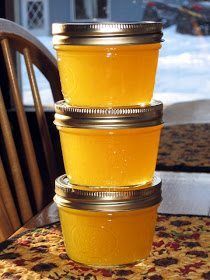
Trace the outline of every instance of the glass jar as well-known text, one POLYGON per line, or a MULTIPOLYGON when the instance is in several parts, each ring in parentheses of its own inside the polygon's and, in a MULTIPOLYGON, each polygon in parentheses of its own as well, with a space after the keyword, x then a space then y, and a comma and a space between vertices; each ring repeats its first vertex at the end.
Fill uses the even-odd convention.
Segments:
POLYGON ((57 24, 53 24, 53 39, 54 47, 57 52, 59 70, 64 98, 68 104, 73 106, 100 107, 134 106, 141 104, 147 104, 151 101, 154 87, 159 50, 161 46, 162 36, 162 27, 161 23, 149 22, 141 22, 139 23, 89 23, 79 24, 73 23, 57 24))
POLYGON ((56 103, 55 123, 59 131, 64 162, 65 170, 68 177, 71 183, 81 188, 81 186, 89 188, 93 187, 108 188, 124 188, 139 187, 151 182, 155 170, 159 144, 160 135, 162 127, 162 102, 153 101, 149 107, 143 107, 116 109, 88 109, 71 107, 62 101, 56 103))
POLYGON ((155 178, 151 187, 143 190, 122 192, 90 192, 78 190, 73 191, 65 175, 60 177, 56 181, 56 195, 54 199, 58 206, 61 225, 66 251, 69 257, 75 261, 86 265, 106 267, 107 266, 116 266, 138 262, 149 255, 151 249, 157 217, 157 209, 161 201, 161 179, 155 178))

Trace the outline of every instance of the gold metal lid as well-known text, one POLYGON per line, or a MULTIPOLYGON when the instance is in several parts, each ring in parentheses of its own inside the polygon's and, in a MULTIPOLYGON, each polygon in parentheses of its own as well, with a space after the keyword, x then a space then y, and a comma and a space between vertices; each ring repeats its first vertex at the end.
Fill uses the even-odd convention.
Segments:
POLYGON ((54 124, 58 126, 71 127, 83 128, 96 129, 119 129, 135 127, 145 127, 158 125, 162 123, 163 107, 162 102, 153 100, 148 106, 125 107, 109 108, 89 108, 75 107, 68 105, 64 100, 58 101, 55 105, 55 119, 54 124))
POLYGON ((140 209, 153 206, 160 203, 162 199, 161 196, 161 179, 155 176, 150 186, 146 188, 142 189, 131 190, 121 191, 91 191, 74 189, 70 183, 66 175, 62 175, 56 179, 55 184, 55 189, 56 195, 54 198, 55 202, 59 205, 64 206, 75 209, 87 210, 92 211, 125 211, 129 210, 140 209))
POLYGON ((88 22, 84 23, 55 23, 52 25, 53 43, 55 45, 110 45, 133 44, 138 44, 157 43, 162 41, 162 22, 144 22, 104 22, 92 23, 88 22))

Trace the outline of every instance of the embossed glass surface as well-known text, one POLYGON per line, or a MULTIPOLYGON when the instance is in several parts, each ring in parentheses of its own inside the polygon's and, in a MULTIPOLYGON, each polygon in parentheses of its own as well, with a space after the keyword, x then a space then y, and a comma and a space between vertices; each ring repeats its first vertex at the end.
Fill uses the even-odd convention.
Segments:
POLYGON ((154 175, 158 150, 160 134, 162 125, 158 125, 150 127, 140 128, 120 129, 116 130, 112 129, 90 129, 68 128, 56 126, 59 130, 63 156, 66 174, 72 184, 88 186, 96 186, 117 187, 143 185, 151 181, 154 175))
POLYGON ((155 228, 157 213, 157 205, 152 207, 139 210, 123 212, 96 212, 76 210, 65 207, 59 206, 59 212, 66 250, 70 258, 80 263, 95 266, 112 266, 133 263, 137 262, 149 255, 151 248, 155 228))
POLYGON ((67 45, 55 46, 57 52, 58 62, 63 94, 65 99, 70 105, 77 106, 90 106, 94 107, 115 106, 134 106, 140 104, 147 104, 151 101, 154 87, 156 70, 157 66, 160 43, 155 44, 120 46, 73 46, 67 45))

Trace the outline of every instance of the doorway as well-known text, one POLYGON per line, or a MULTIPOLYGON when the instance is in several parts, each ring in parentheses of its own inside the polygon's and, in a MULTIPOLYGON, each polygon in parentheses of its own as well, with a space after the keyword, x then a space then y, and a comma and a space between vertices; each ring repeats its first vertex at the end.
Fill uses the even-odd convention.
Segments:
POLYGON ((105 21, 109 21, 111 17, 111 13, 110 0, 71 0, 71 17, 72 21, 86 22, 105 21))

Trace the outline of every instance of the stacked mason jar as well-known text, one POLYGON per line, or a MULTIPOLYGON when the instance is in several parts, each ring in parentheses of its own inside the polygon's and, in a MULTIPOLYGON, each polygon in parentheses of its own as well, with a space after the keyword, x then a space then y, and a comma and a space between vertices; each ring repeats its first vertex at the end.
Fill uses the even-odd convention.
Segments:
POLYGON ((161 201, 161 180, 154 175, 162 123, 163 106, 161 102, 152 100, 159 50, 161 46, 162 36, 162 23, 146 22, 139 23, 89 23, 77 24, 73 23, 53 24, 53 43, 57 53, 59 69, 64 99, 55 104, 55 125, 59 131, 66 174, 56 180, 55 189, 56 195, 54 199, 58 206, 64 240, 67 253, 71 259, 84 264, 94 266, 114 266, 138 262, 149 255, 151 249, 157 214, 157 209, 161 201))

